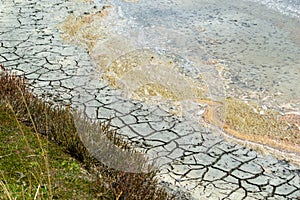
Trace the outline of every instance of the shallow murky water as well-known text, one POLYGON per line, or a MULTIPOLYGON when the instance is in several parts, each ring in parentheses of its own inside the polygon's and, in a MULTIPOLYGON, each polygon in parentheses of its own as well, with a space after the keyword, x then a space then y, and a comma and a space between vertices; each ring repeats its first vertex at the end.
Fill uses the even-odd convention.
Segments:
MULTIPOLYGON (((299 18, 282 14, 278 11, 267 8, 264 4, 270 7, 270 3, 262 2, 262 4, 255 2, 231 1, 186 1, 175 0, 171 1, 140 1, 136 3, 130 3, 122 1, 114 1, 120 20, 127 20, 122 26, 116 26, 119 34, 125 35, 137 43, 140 48, 151 48, 169 51, 182 57, 190 62, 189 67, 198 72, 216 69, 220 71, 220 78, 212 81, 213 87, 219 87, 213 94, 220 97, 225 94, 242 98, 255 99, 262 103, 279 108, 299 110, 300 92, 299 72, 300 68, 300 41, 299 37, 300 27, 299 18), (212 64, 211 67, 203 66, 208 63, 212 64), (223 85, 225 91, 219 91, 223 89, 218 84, 223 85)), ((211 81, 211 73, 207 79, 211 81)))
MULTIPOLYGON (((254 138, 267 137, 280 141, 284 139, 284 146, 288 146, 292 140, 299 134, 300 90, 299 74, 300 70, 300 24, 299 17, 294 9, 289 15, 290 8, 282 6, 282 2, 272 1, 276 5, 281 5, 280 9, 271 6, 270 1, 249 1, 187 0, 127 1, 118 0, 110 1, 94 1, 97 8, 102 7, 101 12, 97 9, 88 13, 73 14, 68 17, 60 27, 64 32, 63 37, 67 40, 85 47, 96 64, 98 71, 94 76, 106 79, 112 87, 121 90, 127 98, 136 99, 152 104, 167 104, 170 112, 200 121, 204 104, 212 109, 205 114, 207 121, 218 121, 217 126, 223 128, 222 123, 228 124, 228 132, 240 138, 253 138, 247 135, 259 135, 254 138), (284 118, 290 120, 282 121, 280 116, 285 113, 293 113, 284 118), (267 130, 265 124, 275 122, 273 128, 267 130), (225 100, 229 97, 233 97, 245 103, 240 104, 234 100, 225 100), (256 124, 258 129, 254 129, 248 124, 256 124), (230 108, 238 112, 229 112, 226 108, 230 108), (219 102, 218 111, 214 102, 219 102)), ((297 12, 298 4, 293 4, 297 12)))

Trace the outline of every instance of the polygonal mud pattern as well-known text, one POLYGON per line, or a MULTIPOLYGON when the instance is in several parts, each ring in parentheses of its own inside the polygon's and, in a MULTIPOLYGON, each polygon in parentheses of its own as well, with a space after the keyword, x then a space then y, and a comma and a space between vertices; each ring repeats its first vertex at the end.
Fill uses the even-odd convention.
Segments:
MULTIPOLYGON (((151 157, 159 157, 158 161, 161 165, 161 184, 167 186, 177 194, 178 198, 215 199, 297 199, 300 195, 300 169, 297 167, 269 156, 265 157, 247 148, 226 141, 220 136, 192 121, 174 116, 162 107, 150 105, 126 99, 118 91, 110 89, 104 81, 96 79, 93 75, 94 67, 87 53, 83 49, 62 43, 56 24, 64 19, 73 8, 79 9, 81 4, 59 0, 52 0, 12 1, 0 0, 0 63, 18 73, 25 75, 35 92, 46 99, 58 102, 70 103, 75 107, 81 108, 90 116, 96 117, 100 120, 106 120, 111 119, 113 127, 121 129, 117 132, 145 151, 151 157)), ((87 11, 95 5, 81 6, 81 12, 87 11)))

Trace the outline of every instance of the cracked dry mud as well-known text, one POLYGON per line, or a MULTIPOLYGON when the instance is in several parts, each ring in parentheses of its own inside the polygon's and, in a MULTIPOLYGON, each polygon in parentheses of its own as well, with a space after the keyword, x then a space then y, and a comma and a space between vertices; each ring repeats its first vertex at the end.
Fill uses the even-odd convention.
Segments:
MULTIPOLYGON (((60 0, 0 0, 0 63, 9 69, 26 77, 34 92, 46 99, 58 102, 69 103, 73 106, 84 110, 89 116, 103 120, 111 119, 112 126, 119 129, 118 133, 136 145, 148 155, 158 157, 161 170, 159 176, 161 183, 177 194, 178 199, 297 199, 300 195, 300 171, 299 167, 271 156, 264 156, 249 148, 227 141, 220 135, 192 120, 182 117, 175 116, 162 106, 153 105, 126 98, 118 91, 111 88, 107 82, 95 78, 96 69, 87 52, 82 48, 64 43, 57 25, 78 7, 82 6, 80 2, 68 2, 60 0)), ((84 9, 88 10, 88 5, 92 10, 93 4, 87 4, 84 9)))

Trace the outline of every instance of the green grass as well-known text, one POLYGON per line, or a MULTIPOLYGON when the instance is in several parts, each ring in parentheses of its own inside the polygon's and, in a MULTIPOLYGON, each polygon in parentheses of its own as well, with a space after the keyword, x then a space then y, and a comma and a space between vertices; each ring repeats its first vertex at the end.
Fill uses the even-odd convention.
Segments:
POLYGON ((41 136, 39 140, 36 134, 32 132, 31 127, 24 126, 23 124, 19 127, 18 122, 9 108, 2 104, 0 107, 0 136, 1 140, 0 145, 0 167, 2 186, 0 189, 0 199, 5 199, 10 197, 13 199, 65 199, 95 199, 101 196, 101 193, 104 189, 95 185, 95 181, 93 177, 88 171, 84 169, 82 164, 64 151, 64 148, 52 142, 49 142, 47 138, 41 136), (4 185, 9 192, 5 194, 3 190, 4 185), (51 185, 48 181, 48 169, 50 177, 51 185), (45 161, 49 163, 47 165, 45 161))
MULTIPOLYGON (((0 74, 0 172, 0 199, 127 199, 131 200, 138 199, 172 199, 163 189, 158 187, 157 181, 155 177, 157 170, 153 166, 149 173, 133 173, 116 170, 108 167, 92 156, 81 140, 74 123, 74 118, 68 107, 59 106, 53 103, 43 101, 32 94, 26 84, 26 80, 15 76, 5 71, 0 74)), ((95 126, 96 131, 100 129, 103 135, 119 148, 130 152, 130 153, 138 155, 132 159, 127 159, 127 163, 129 167, 137 165, 137 161, 141 162, 147 160, 130 148, 130 145, 117 136, 116 132, 110 129, 109 124, 97 123, 93 123, 84 118, 76 119, 75 120, 80 120, 89 127, 95 126)), ((112 156, 111 158, 117 161, 121 158, 112 156)), ((102 141, 97 140, 99 145, 102 141)))

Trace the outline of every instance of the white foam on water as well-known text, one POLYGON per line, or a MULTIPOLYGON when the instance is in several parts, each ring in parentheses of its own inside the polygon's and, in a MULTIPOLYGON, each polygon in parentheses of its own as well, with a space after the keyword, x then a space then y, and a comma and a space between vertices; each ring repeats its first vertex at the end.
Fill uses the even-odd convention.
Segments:
POLYGON ((246 0, 249 1, 256 2, 266 6, 274 10, 286 15, 295 17, 300 18, 300 1, 298 0, 246 0))

